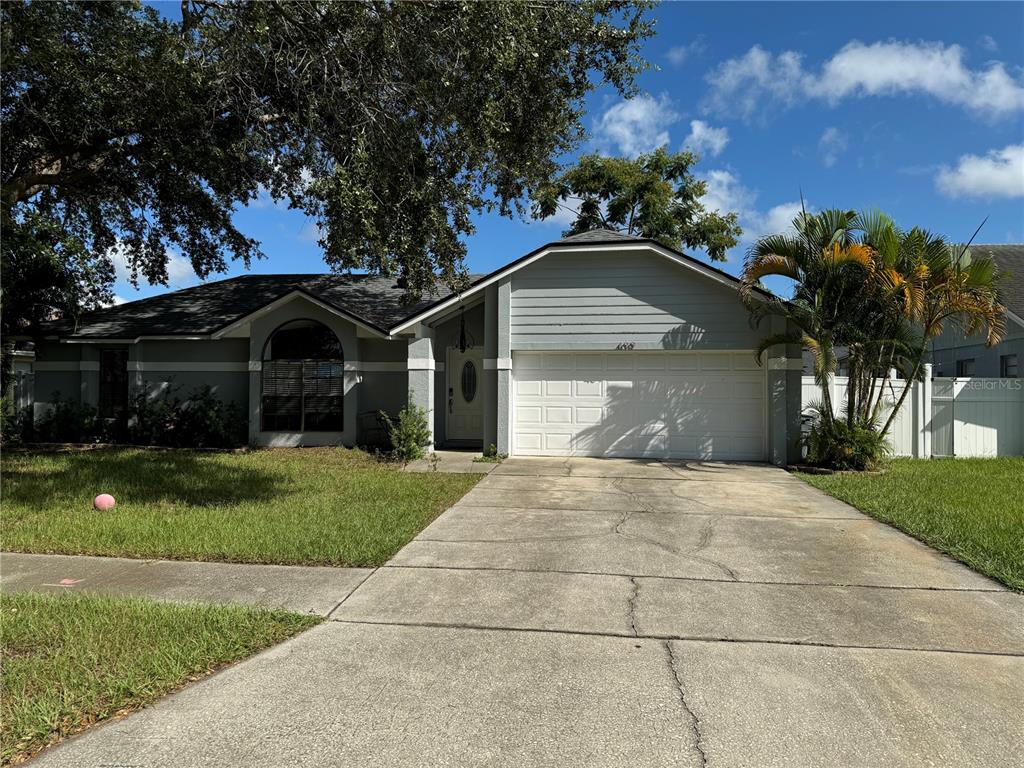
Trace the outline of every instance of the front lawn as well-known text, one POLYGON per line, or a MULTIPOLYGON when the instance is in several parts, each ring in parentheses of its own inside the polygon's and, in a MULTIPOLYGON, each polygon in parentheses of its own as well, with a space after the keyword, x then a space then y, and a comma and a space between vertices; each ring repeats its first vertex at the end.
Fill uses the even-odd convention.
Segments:
POLYGON ((2 457, 3 547, 8 551, 243 562, 380 566, 480 479, 480 474, 405 473, 356 450, 328 448, 267 450, 238 453, 212 453, 131 449, 72 451, 57 453, 7 453, 2 457), (117 500, 116 509, 102 513, 92 509, 92 499, 99 493, 111 493, 117 500))
POLYGON ((142 707, 186 683, 279 642, 319 622, 321 618, 245 607, 161 603, 135 598, 119 598, 82 594, 0 594, 0 651, 3 661, 0 707, 0 763, 17 762, 51 742, 107 718, 142 707))
POLYGON ((909 534, 1016 590, 1024 591, 1024 457, 990 459, 895 459, 886 474, 799 475, 808 483, 909 534))

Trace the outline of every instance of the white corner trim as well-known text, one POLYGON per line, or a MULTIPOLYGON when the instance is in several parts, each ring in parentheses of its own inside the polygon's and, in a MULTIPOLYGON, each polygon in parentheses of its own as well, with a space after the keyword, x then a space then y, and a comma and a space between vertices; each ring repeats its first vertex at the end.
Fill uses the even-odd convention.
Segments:
POLYGON ((409 371, 418 370, 436 370, 437 365, 433 359, 409 359, 407 363, 407 367, 409 371))
POLYGON ((484 370, 511 370, 512 367, 510 358, 498 358, 496 359, 484 359, 484 370))
POLYGON ((768 370, 794 370, 798 371, 802 370, 803 364, 802 360, 798 358, 775 357, 768 359, 767 364, 768 370))

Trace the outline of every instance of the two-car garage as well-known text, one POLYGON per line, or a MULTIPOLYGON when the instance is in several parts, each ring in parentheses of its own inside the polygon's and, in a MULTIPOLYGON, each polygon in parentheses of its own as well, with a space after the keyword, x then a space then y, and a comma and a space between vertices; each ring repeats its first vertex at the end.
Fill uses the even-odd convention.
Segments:
POLYGON ((592 352, 550 351, 513 353, 513 452, 518 455, 565 455, 764 461, 767 451, 766 374, 749 352, 705 352, 657 350, 592 352))

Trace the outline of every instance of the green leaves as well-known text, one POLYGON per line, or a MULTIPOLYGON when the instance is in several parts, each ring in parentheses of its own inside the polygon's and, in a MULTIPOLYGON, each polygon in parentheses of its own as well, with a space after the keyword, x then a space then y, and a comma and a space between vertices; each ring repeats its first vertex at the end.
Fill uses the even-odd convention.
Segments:
MULTIPOLYGON (((134 274, 152 283, 167 283, 167 249, 180 250, 200 277, 224 270, 229 258, 247 263, 261 255, 259 244, 233 225, 233 211, 265 190, 316 220, 327 263, 336 270, 366 270, 401 275, 413 294, 441 281, 455 288, 465 276, 463 236, 473 233, 473 216, 492 210, 508 216, 523 207, 522 199, 556 172, 553 158, 576 147, 584 132, 580 120, 586 95, 602 82, 632 93, 635 75, 645 67, 638 47, 653 31, 648 2, 592 0, 570 3, 366 3, 190 0, 179 24, 136 2, 7 2, 0 9, 4 151, 1 158, 4 235, 19 225, 27 238, 29 218, 45 219, 97 259, 117 244, 134 274)), ((33 318, 69 308, 51 302, 36 310, 4 315, 4 330, 29 326, 33 318)), ((5 281, 15 263, 5 247, 5 281)))
POLYGON ((688 248, 705 249, 712 260, 724 260, 726 251, 737 244, 741 231, 736 214, 707 211, 700 202, 707 185, 690 172, 698 157, 688 152, 672 154, 661 148, 634 159, 607 157, 596 154, 582 156, 575 165, 532 191, 532 213, 535 218, 548 218, 561 211, 571 211, 575 217, 565 235, 604 228, 653 239, 677 250, 688 248))

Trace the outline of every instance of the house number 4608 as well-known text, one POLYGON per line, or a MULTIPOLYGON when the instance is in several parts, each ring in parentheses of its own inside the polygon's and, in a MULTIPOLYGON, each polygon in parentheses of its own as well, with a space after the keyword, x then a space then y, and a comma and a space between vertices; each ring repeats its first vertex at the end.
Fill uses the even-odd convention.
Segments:
POLYGON ((622 342, 617 345, 616 350, 634 350, 635 342, 622 342))

